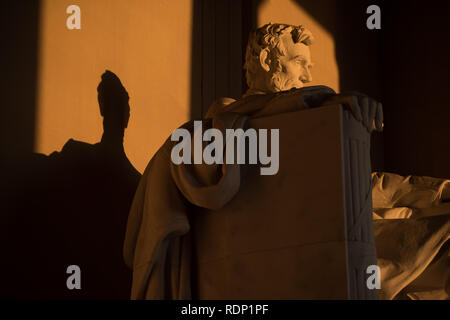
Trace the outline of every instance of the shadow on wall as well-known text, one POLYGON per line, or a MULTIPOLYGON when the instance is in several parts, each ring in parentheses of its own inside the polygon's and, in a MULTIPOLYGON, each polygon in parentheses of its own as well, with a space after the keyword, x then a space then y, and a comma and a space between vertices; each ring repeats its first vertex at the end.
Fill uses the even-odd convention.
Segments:
POLYGON ((12 0, 5 0, 0 2, 0 30, 2 45, 0 64, 1 70, 0 85, 2 101, 0 111, 0 146, 1 160, 5 162, 5 158, 21 154, 32 152, 34 147, 36 103, 36 92, 37 66, 39 15, 40 1, 12 0))
POLYGON ((1 235, 3 258, 0 296, 12 298, 101 299, 129 299, 131 275, 122 258, 122 251, 128 212, 141 175, 128 160, 123 147, 123 138, 130 114, 128 94, 115 74, 108 71, 102 75, 102 80, 98 87, 98 95, 104 130, 101 141, 95 145, 69 139, 60 152, 55 152, 48 156, 37 154, 22 157, 11 166, 7 167, 5 174, 9 193, 2 211, 5 215, 1 235), (68 290, 66 286, 68 265, 78 265, 81 269, 81 290, 68 290))
POLYGON ((388 1, 380 0, 372 1, 364 0, 360 1, 312 0, 295 0, 298 5, 310 12, 335 38, 337 63, 339 68, 341 91, 354 90, 363 92, 382 102, 384 109, 385 128, 383 133, 373 133, 372 138, 372 166, 374 170, 381 170, 406 175, 410 174, 446 178, 450 178, 450 143, 448 125, 450 114, 447 91, 448 83, 450 46, 447 45, 448 31, 447 23, 450 6, 447 2, 431 0, 426 3, 410 1, 388 1), (377 4, 381 10, 381 30, 370 30, 366 29, 367 6, 377 4), (336 7, 338 15, 333 14, 333 10, 324 10, 324 7, 336 7))
POLYGON ((450 113, 448 92, 450 68, 449 60, 450 54, 450 47, 448 43, 448 12, 450 12, 450 2, 431 0, 424 3, 417 1, 401 1, 390 1, 383 21, 386 37, 383 55, 386 61, 385 68, 387 75, 384 82, 384 88, 386 104, 385 113, 385 133, 387 170, 405 175, 412 174, 438 177, 450 179, 450 134, 449 125, 450 113))

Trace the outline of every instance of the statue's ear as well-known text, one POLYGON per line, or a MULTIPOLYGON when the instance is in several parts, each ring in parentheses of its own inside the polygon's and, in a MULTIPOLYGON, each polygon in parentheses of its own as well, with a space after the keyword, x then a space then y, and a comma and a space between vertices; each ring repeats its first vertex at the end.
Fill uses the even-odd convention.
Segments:
POLYGON ((271 71, 270 70, 270 64, 271 62, 269 56, 269 50, 270 49, 266 48, 262 50, 261 51, 259 57, 261 67, 267 72, 271 71))

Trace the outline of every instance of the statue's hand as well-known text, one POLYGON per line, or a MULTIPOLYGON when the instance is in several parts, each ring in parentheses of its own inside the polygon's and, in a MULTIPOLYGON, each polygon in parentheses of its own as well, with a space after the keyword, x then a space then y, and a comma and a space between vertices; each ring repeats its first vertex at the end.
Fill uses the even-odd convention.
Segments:
POLYGON ((369 132, 372 132, 372 130, 383 131, 384 124, 383 123, 383 115, 382 104, 367 96, 363 94, 355 92, 339 94, 333 96, 325 101, 324 105, 335 104, 342 104, 347 107, 351 110, 353 115, 357 120, 362 122, 369 132))

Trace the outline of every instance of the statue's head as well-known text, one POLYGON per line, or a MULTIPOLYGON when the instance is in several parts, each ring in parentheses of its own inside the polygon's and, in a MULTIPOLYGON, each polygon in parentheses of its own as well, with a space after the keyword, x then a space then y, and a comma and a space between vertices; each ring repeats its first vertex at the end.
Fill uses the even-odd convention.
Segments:
POLYGON ((100 112, 104 119, 104 126, 106 125, 112 129, 123 129, 127 127, 130 114, 129 100, 129 96, 126 90, 123 86, 120 80, 113 72, 106 70, 101 77, 101 81, 97 89, 100 112))
POLYGON ((287 90, 294 88, 302 88, 304 84, 312 81, 311 70, 312 66, 309 46, 313 43, 314 39, 310 31, 302 26, 298 26, 283 24, 275 24, 269 23, 257 29, 250 34, 246 52, 246 59, 245 64, 247 83, 250 89, 267 92, 275 92, 287 90))

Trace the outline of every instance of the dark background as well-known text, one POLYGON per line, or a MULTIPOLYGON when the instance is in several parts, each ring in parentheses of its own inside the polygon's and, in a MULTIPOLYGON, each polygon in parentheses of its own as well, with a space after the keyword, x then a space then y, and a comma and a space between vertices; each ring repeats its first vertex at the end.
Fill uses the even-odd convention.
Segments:
MULTIPOLYGON (((385 128, 383 134, 376 133, 373 137, 372 169, 397 173, 450 178, 450 117, 448 80, 450 49, 447 23, 450 5, 443 1, 375 1, 297 0, 299 4, 334 36, 342 92, 352 90, 363 92, 383 103, 385 128), (382 30, 371 30, 366 29, 366 7, 374 3, 381 7, 382 30), (339 10, 327 10, 332 6, 339 10)), ((1 1, 1 112, 0 139, 1 165, 0 244, 1 254, 0 297, 21 298, 75 297, 70 295, 64 295, 66 274, 60 274, 63 287, 46 286, 45 275, 51 276, 48 268, 61 248, 51 245, 59 241, 53 232, 62 226, 41 223, 48 206, 54 206, 49 198, 41 207, 34 205, 37 189, 44 193, 50 183, 40 165, 33 156, 35 127, 37 78, 38 73, 39 1, 1 1), (34 239, 31 234, 47 245, 45 259, 41 253, 32 253, 34 239)), ((256 12, 260 1, 195 0, 194 5, 191 117, 198 117, 206 111, 206 107, 216 96, 239 96, 246 88, 242 64, 249 31, 256 26, 256 12), (227 42, 215 41, 218 37, 231 39, 227 42)), ((95 212, 111 207, 110 198, 101 196, 89 198, 95 212)), ((113 296, 93 290, 82 297, 127 297, 128 291, 113 296)), ((100 219, 91 219, 92 229, 105 229, 100 219)), ((79 235, 80 246, 89 251, 89 244, 79 235)), ((112 286, 112 291, 124 289, 119 286, 112 286)), ((115 275, 104 271, 107 279, 115 275)))

